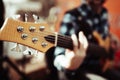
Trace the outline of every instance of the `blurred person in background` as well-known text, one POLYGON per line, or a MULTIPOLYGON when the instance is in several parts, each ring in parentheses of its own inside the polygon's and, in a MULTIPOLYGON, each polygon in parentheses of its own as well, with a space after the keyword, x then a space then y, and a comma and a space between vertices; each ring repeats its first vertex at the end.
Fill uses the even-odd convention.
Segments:
MULTIPOLYGON (((109 48, 110 43, 105 41, 109 41, 109 35, 110 35, 109 31, 108 14, 107 9, 102 5, 107 1, 105 0, 84 0, 84 3, 78 7, 72 10, 66 12, 62 21, 60 29, 60 33, 65 35, 70 36, 75 33, 78 37, 80 31, 84 31, 83 32, 87 39, 89 43, 93 43, 95 44, 94 48, 97 52, 97 48, 101 49, 96 53, 94 50, 92 53, 86 52, 86 50, 85 49, 81 50, 77 49, 78 53, 75 52, 77 51, 70 52, 70 51, 60 47, 56 47, 55 50, 55 52, 54 49, 49 50, 46 57, 48 64, 50 61, 50 65, 48 65, 51 70, 51 73, 53 70, 53 74, 55 71, 57 75, 58 72, 56 71, 62 72, 62 74, 59 74, 55 77, 59 76, 63 78, 64 75, 65 79, 72 80, 89 80, 87 76, 86 77, 86 72, 89 73, 93 73, 101 76, 110 80, 119 80, 120 78, 118 74, 110 69, 109 69, 108 65, 110 63, 106 61, 109 60, 113 60, 113 53, 109 53, 109 48), (100 41, 103 40, 103 42, 100 41), (52 52, 54 51, 54 54, 52 52), (96 35, 97 33, 97 37, 96 35), (100 39, 102 40, 99 40, 100 39), (82 56, 79 56, 80 55, 82 56)), ((83 40, 84 42, 84 38, 82 38, 83 40)), ((53 77, 55 76, 53 75, 52 75, 53 77)), ((79 39, 80 41, 80 36, 79 39)))

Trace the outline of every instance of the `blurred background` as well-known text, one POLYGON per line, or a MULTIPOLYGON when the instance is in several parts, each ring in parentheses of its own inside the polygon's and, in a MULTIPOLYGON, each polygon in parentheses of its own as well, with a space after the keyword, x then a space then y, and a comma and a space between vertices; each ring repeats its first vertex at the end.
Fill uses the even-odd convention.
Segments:
MULTIPOLYGON (((54 31, 58 32, 59 30, 60 24, 66 11, 74 8, 79 6, 82 2, 83 3, 85 2, 82 0, 1 0, 3 3, 4 8, 3 6, 2 8, 2 2, 0 6, 1 7, 1 8, 1 27, 3 22, 8 16, 18 20, 32 22, 47 23, 50 27, 52 31, 54 31), (2 22, 2 18, 3 20, 2 22)), ((0 76, 1 79, 0 80, 22 80, 23 78, 27 78, 24 80, 28 80, 26 79, 29 78, 32 80, 47 80, 47 75, 49 74, 49 70, 48 72, 45 61, 45 54, 37 51, 32 49, 22 45, 15 43, 9 42, 5 42, 5 41, 0 43, 0 55, 1 53, 0 62, 0 74, 3 76, 0 76), (37 54, 30 55, 26 55, 26 54, 30 54, 24 52, 27 50, 37 54), (18 50, 17 52, 16 47, 18 47, 17 49, 21 48, 21 51, 18 50), (1 58, 4 57, 4 59, 1 58)), ((118 0, 107 0, 106 4, 104 6, 108 9, 109 13, 110 31, 113 36, 113 38, 117 43, 115 47, 117 49, 114 61, 114 65, 113 68, 120 70, 120 8, 119 10, 120 1, 118 0)))

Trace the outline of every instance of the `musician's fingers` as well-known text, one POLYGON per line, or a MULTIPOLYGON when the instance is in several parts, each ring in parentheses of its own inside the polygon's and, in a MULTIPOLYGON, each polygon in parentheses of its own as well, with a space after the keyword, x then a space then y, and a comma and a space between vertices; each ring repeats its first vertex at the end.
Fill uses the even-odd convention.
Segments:
POLYGON ((88 43, 87 39, 83 33, 84 32, 79 32, 79 36, 80 48, 86 49, 88 47, 88 43))
POLYGON ((73 41, 74 49, 75 51, 78 47, 78 42, 77 38, 75 34, 74 33, 71 37, 73 41))

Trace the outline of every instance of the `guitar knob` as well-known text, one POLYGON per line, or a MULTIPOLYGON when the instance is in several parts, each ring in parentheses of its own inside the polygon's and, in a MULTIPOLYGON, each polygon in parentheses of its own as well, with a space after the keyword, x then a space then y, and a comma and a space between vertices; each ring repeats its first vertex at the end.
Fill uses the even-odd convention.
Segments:
POLYGON ((30 32, 34 32, 36 29, 37 28, 33 26, 32 25, 29 29, 30 32))
POLYGON ((35 43, 37 43, 38 39, 39 38, 34 37, 33 39, 32 37, 32 42, 35 43))
POLYGON ((24 34, 26 33, 22 34, 21 38, 25 40, 28 36, 28 34, 24 34))
POLYGON ((42 44, 42 47, 46 47, 48 44, 46 42, 42 42, 41 46, 42 44))
POLYGON ((25 29, 21 26, 18 26, 17 29, 18 32, 23 32, 24 30, 25 29))
POLYGON ((45 26, 40 26, 39 30, 42 31, 45 29, 45 26))

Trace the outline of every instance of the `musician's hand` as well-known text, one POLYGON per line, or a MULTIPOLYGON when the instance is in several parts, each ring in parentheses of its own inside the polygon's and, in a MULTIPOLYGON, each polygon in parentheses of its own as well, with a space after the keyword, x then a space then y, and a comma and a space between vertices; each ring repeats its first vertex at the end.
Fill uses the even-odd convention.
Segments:
POLYGON ((77 38, 75 34, 74 34, 71 36, 73 41, 74 48, 73 51, 66 49, 65 55, 67 59, 67 63, 65 67, 68 69, 73 70, 77 69, 83 61, 86 55, 86 51, 88 46, 88 42, 86 38, 83 33, 84 32, 79 32, 79 37, 78 41, 77 38))

